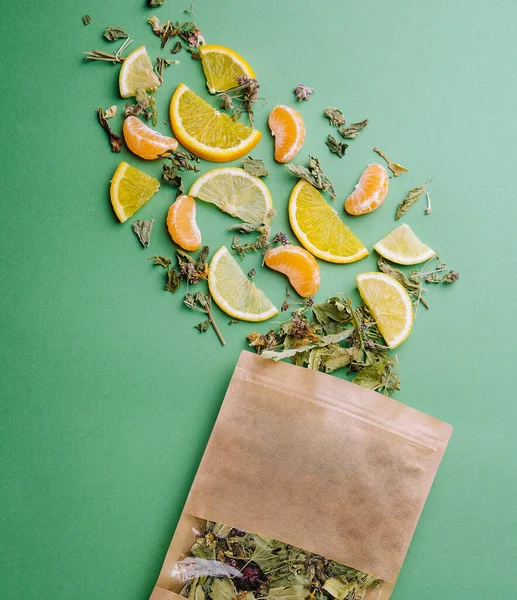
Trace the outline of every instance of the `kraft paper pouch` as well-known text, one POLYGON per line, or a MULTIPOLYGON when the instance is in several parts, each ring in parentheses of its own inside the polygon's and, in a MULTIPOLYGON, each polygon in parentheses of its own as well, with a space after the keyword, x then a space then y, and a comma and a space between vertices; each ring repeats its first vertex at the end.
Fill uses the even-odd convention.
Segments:
MULTIPOLYGON (((391 594, 423 507, 452 431, 451 426, 383 395, 326 374, 284 363, 267 360, 248 352, 242 352, 150 600, 177 600, 185 582, 185 560, 205 521, 211 521, 277 540, 366 573, 382 581, 366 593, 367 600, 387 600, 391 594)), ((224 572, 225 563, 214 561, 228 577, 234 572, 224 572)))

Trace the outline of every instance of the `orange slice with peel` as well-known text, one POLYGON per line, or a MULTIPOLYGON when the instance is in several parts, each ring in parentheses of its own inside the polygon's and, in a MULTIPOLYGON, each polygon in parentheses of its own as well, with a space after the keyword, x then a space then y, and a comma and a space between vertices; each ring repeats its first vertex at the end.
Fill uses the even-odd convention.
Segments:
POLYGON ((152 129, 135 116, 130 116, 125 119, 123 126, 123 131, 124 139, 130 151, 138 156, 147 160, 154 160, 169 150, 176 150, 178 146, 178 142, 174 138, 166 136, 152 129))
POLYGON ((292 228, 300 243, 315 256, 332 263, 350 263, 361 259, 368 255, 368 251, 362 243, 350 230, 341 219, 337 213, 325 200, 319 191, 310 184, 304 180, 300 180, 293 189, 289 202, 289 217, 292 228))
POLYGON ((255 78, 255 73, 251 67, 244 58, 232 50, 223 46, 211 44, 199 46, 198 50, 200 55, 208 89, 211 94, 219 92, 223 92, 238 86, 238 77, 245 76, 251 78, 255 78))
POLYGON ((113 208, 120 222, 124 222, 151 199, 154 194, 159 190, 160 184, 158 180, 123 161, 122 161, 116 170, 111 181, 110 192, 110 197, 113 208))
POLYGON ((361 215, 371 212, 379 207, 384 201, 388 192, 389 177, 385 167, 375 163, 369 165, 364 171, 355 189, 345 202, 345 210, 352 215, 361 215))
POLYGON ((271 112, 268 120, 268 124, 272 134, 275 139, 275 152, 274 156, 276 161, 282 163, 286 163, 292 160, 300 150, 303 144, 305 137, 305 126, 302 116, 297 111, 290 107, 285 105, 277 105, 271 112))
POLYGON ((172 96, 170 107, 170 119, 173 131, 179 142, 186 148, 200 158, 215 162, 228 162, 242 157, 258 144, 261 138, 261 133, 257 130, 253 129, 238 121, 233 121, 228 115, 218 111, 183 84, 180 84, 172 96))
POLYGON ((300 296, 307 298, 313 296, 319 288, 320 284, 320 269, 313 255, 301 247, 288 244, 276 247, 268 251, 265 255, 265 264, 270 268, 280 272, 287 276, 291 285, 300 296))
POLYGON ((170 207, 168 211, 166 221, 169 233, 173 241, 185 250, 190 251, 197 250, 201 245, 201 233, 196 222, 196 206, 194 198, 188 195, 179 195, 170 207))

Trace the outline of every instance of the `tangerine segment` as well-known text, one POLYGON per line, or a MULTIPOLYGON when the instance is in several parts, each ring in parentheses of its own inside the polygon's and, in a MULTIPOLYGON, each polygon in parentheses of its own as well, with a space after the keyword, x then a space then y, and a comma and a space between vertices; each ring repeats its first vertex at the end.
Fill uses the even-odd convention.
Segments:
POLYGON ((157 158, 168 150, 176 150, 178 146, 178 142, 174 138, 166 136, 152 129, 135 116, 130 116, 125 119, 123 126, 123 132, 125 141, 130 151, 138 156, 147 160, 153 160, 157 158))
POLYGON ((325 200, 319 191, 306 181, 300 180, 293 189, 289 202, 289 217, 292 228, 300 243, 315 256, 332 263, 350 263, 359 260, 368 255, 368 251, 357 237, 350 230, 340 218, 336 212, 325 200))
POLYGON ((218 45, 209 44, 199 46, 198 50, 200 55, 208 89, 211 94, 219 92, 223 92, 238 86, 238 77, 245 76, 251 78, 255 78, 255 73, 251 67, 244 58, 232 50, 226 47, 218 45))
POLYGON ((190 251, 197 250, 201 245, 201 233, 196 222, 196 206, 194 198, 188 195, 179 195, 170 207, 168 211, 166 221, 169 233, 173 241, 185 250, 190 251))
POLYGON ((221 113, 193 92, 185 84, 180 84, 172 96, 170 107, 170 117, 172 128, 177 139, 183 146, 200 158, 215 162, 228 162, 242 157, 258 144, 261 138, 261 133, 257 130, 253 129, 238 121, 233 121, 227 114, 221 113))
POLYGON ((385 167, 375 163, 369 165, 364 171, 355 189, 345 202, 345 209, 349 214, 356 215, 361 215, 371 212, 380 206, 387 197, 389 177, 385 167))
POLYGON ((282 163, 286 163, 292 160, 300 150, 303 144, 305 136, 305 125, 302 117, 297 111, 290 107, 285 105, 279 105, 272 110, 269 117, 268 124, 272 134, 275 139, 275 152, 274 156, 276 161, 282 163))
POLYGON ((289 245, 284 245, 269 250, 265 255, 265 264, 272 269, 280 272, 287 276, 291 285, 300 296, 307 298, 313 296, 319 288, 320 284, 320 269, 313 255, 301 247, 289 245))

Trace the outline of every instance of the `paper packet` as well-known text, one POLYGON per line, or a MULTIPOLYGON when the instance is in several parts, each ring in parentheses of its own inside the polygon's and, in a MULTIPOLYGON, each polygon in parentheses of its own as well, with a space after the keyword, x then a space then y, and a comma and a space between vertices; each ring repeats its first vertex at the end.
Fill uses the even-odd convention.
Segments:
MULTIPOLYGON (((284 363, 270 361, 248 352, 242 351, 216 422, 150 600, 180 600, 193 545, 207 521, 222 524, 287 544, 371 575, 381 581, 366 593, 365 600, 387 600, 391 595, 423 507, 452 431, 450 425, 383 395, 330 375, 284 363)), ((224 570, 230 559, 220 555, 213 562, 221 581, 228 577, 239 590, 239 575, 224 570)), ((308 598, 344 599, 308 586, 308 598)), ((209 578, 198 580, 204 583, 194 600, 210 596, 209 578)), ((202 567, 191 576, 207 576, 202 567)), ((243 561, 234 562, 242 570, 243 561)))

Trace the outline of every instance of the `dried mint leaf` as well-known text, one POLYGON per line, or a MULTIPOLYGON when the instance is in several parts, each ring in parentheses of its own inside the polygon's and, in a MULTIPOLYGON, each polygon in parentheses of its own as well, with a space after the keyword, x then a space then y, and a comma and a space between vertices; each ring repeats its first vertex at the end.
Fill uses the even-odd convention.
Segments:
POLYGON ((162 168, 162 174, 161 179, 167 183, 178 189, 181 194, 185 193, 184 192, 183 179, 176 171, 174 167, 164 164, 162 168))
POLYGON ((332 126, 337 127, 341 127, 346 124, 346 120, 343 116, 343 112, 338 109, 334 107, 328 106, 324 111, 324 115, 329 119, 332 126))
POLYGON ((296 176, 307 181, 316 188, 324 191, 328 191, 333 200, 336 196, 335 189, 330 181, 322 169, 319 159, 309 156, 308 168, 292 163, 287 164, 286 167, 296 176))
POLYGON ((340 158, 344 156, 347 149, 350 145, 344 142, 340 142, 330 134, 328 134, 327 142, 325 142, 331 152, 337 154, 340 158))
POLYGON ((196 328, 202 333, 206 332, 209 328, 211 324, 210 318, 195 325, 196 328))
POLYGON ((259 177, 264 177, 270 175, 261 159, 254 159, 250 156, 243 159, 243 167, 245 171, 254 176, 259 177))
POLYGON ((169 265, 171 265, 172 261, 170 258, 163 256, 152 256, 148 258, 148 259, 153 261, 153 265, 158 265, 168 269, 169 265))
POLYGON ((254 224, 243 222, 245 223, 237 223, 228 227, 228 231, 237 231, 240 233, 252 233, 264 227, 264 224, 254 224))
MULTIPOLYGON (((180 275, 173 269, 169 268, 167 272, 167 281, 164 289, 169 292, 173 293, 177 291, 177 290, 181 285, 182 281, 180 275)), ((153 264, 157 264, 156 262, 153 264)))
POLYGON ((382 151, 375 147, 374 151, 378 154, 385 160, 387 164, 389 169, 393 172, 394 176, 396 177, 404 172, 408 172, 408 169, 397 163, 392 163, 388 158, 382 151))
POLYGON ((164 4, 164 0, 148 0, 148 6, 151 7, 156 7, 160 6, 164 4))
POLYGON ((129 38, 129 34, 124 31, 121 27, 116 26, 112 27, 108 26, 105 30, 103 34, 104 38, 111 42, 115 41, 119 39, 124 39, 129 38))
POLYGON ((108 135, 109 140, 112 152, 121 152, 121 148, 123 143, 123 139, 119 136, 112 132, 112 131, 104 112, 102 108, 98 108, 97 113, 99 122, 102 127, 108 135))
POLYGON ((395 220, 399 220, 425 193, 429 184, 429 181, 424 184, 424 185, 411 189, 408 193, 406 197, 400 204, 397 209, 396 213, 395 220))
POLYGON ((371 365, 364 367, 356 376, 353 380, 353 382, 369 389, 376 390, 382 387, 383 375, 385 369, 390 364, 388 359, 384 358, 381 358, 371 365))
POLYGON ((354 123, 347 127, 343 126, 338 129, 339 133, 346 139, 352 139, 357 138, 361 130, 365 128, 370 120, 366 119, 360 122, 354 123))
POLYGON ((309 589, 300 585, 290 585, 285 587, 278 587, 270 588, 267 596, 267 600, 305 600, 309 593, 309 589))
POLYGON ((91 23, 91 19, 90 15, 86 14, 82 17, 82 21, 84 25, 89 25, 91 23))
POLYGON ((408 292, 413 293, 419 293, 421 289, 421 282, 416 280, 411 280, 400 270, 387 263, 383 257, 380 257, 378 261, 378 266, 379 270, 397 280, 408 292))
POLYGON ((136 220, 132 226, 132 230, 134 231, 143 247, 146 248, 149 246, 152 229, 155 222, 153 218, 152 220, 136 220))

